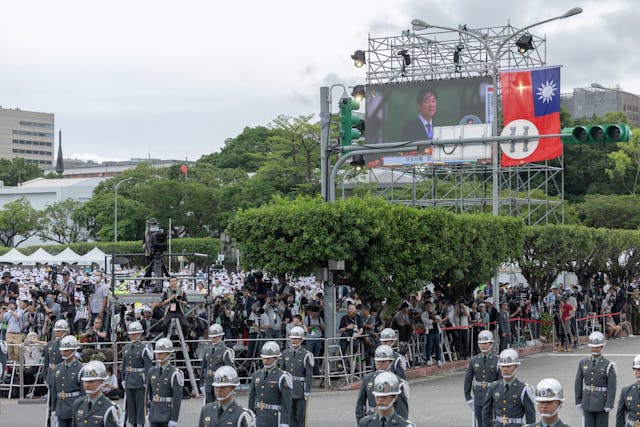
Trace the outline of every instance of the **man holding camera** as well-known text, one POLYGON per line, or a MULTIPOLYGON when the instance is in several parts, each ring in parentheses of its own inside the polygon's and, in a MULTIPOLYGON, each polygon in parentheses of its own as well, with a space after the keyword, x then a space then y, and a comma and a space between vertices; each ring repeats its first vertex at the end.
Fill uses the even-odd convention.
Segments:
POLYGON ((75 305, 75 296, 76 284, 70 277, 70 271, 65 269, 62 273, 62 284, 54 283, 54 289, 58 292, 57 299, 60 305, 61 316, 64 316, 70 322, 70 326, 73 327, 72 323, 74 322, 76 310, 75 305))
MULTIPOLYGON (((6 342, 8 345, 8 359, 18 362, 20 359, 20 346, 23 341, 22 331, 23 327, 22 317, 24 312, 24 308, 18 308, 15 299, 10 299, 7 306, 2 307, 2 314, 3 312, 2 320, 7 323, 6 342)), ((24 305, 24 301, 21 301, 21 305, 24 305)))
POLYGON ((184 313, 186 309, 187 303, 186 293, 182 290, 178 290, 178 278, 172 275, 169 280, 170 287, 163 293, 161 306, 164 307, 165 313, 162 324, 164 335, 168 337, 171 324, 174 319, 178 319, 184 336, 187 336, 188 328, 188 323, 184 313))
POLYGON ((277 339, 282 338, 282 330, 284 307, 279 304, 277 296, 267 296, 265 305, 264 306, 264 312, 262 315, 262 327, 265 332, 266 338, 271 339, 277 339))

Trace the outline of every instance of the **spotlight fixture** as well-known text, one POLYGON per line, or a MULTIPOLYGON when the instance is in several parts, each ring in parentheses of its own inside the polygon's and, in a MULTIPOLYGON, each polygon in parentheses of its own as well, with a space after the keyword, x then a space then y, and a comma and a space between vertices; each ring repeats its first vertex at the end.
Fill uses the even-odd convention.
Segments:
POLYGON ((356 101, 359 103, 363 101, 365 97, 365 89, 364 85, 357 85, 353 87, 351 94, 351 95, 354 99, 356 101))
POLYGON ((358 68, 360 68, 366 64, 366 56, 364 51, 360 50, 356 50, 351 56, 351 57, 354 61, 354 65, 358 68))
POLYGON ((357 171, 361 170, 365 165, 365 160, 363 155, 354 155, 350 163, 350 166, 354 167, 357 171))
POLYGON ((524 54, 528 51, 534 49, 533 42, 532 43, 533 37, 529 34, 525 34, 521 36, 520 36, 516 42, 516 45, 520 54, 524 54))

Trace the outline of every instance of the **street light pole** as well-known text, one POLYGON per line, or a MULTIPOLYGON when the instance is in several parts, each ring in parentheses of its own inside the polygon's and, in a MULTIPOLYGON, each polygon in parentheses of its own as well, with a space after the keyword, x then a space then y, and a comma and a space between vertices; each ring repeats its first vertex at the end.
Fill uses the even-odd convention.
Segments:
POLYGON ((118 182, 114 185, 114 242, 118 242, 117 224, 118 226, 118 210, 117 206, 118 196, 117 198, 118 191, 118 187, 123 183, 132 179, 133 179, 133 177, 129 177, 118 182))
MULTIPOLYGON (((577 7, 569 10, 561 15, 543 20, 524 27, 503 40, 494 51, 486 39, 481 35, 474 32, 462 29, 429 24, 423 20, 417 19, 411 20, 414 30, 421 27, 425 29, 430 28, 445 30, 459 33, 475 39, 484 45, 487 53, 490 57, 492 64, 493 101, 492 106, 492 133, 494 137, 498 136, 498 98, 497 93, 499 69, 499 62, 502 56, 504 47, 517 36, 532 28, 552 21, 567 18, 579 14, 583 11, 582 8, 577 7)), ((492 150, 492 215, 499 215, 499 168, 498 164, 499 158, 498 153, 499 145, 496 139, 491 142, 492 150)), ((499 304, 498 274, 495 275, 493 287, 493 297, 496 304, 499 304)))

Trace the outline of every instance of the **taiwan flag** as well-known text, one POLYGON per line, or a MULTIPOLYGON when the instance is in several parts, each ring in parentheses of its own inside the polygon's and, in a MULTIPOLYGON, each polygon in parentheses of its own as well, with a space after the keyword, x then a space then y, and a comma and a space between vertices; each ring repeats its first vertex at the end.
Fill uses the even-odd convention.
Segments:
MULTIPOLYGON (((531 69, 524 71, 508 71, 500 73, 504 124, 503 135, 560 134, 560 67, 546 67, 531 69)), ((531 140, 527 142, 501 143, 502 155, 501 165, 506 166, 515 166, 527 163, 552 159, 559 157, 562 153, 562 144, 560 138, 543 138, 536 140, 531 140)))

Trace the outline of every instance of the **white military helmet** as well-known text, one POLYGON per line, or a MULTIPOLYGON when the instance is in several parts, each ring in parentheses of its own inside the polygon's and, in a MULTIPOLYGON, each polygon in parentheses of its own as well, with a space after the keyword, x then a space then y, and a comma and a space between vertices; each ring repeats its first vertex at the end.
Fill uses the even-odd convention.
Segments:
POLYGON ((167 338, 161 338, 156 342, 155 347, 154 353, 172 353, 174 352, 174 348, 173 344, 171 340, 167 338))
POLYGON ((289 336, 290 339, 296 338, 303 339, 305 338, 305 333, 303 328, 299 326, 293 326, 291 330, 289 336))
POLYGON ((390 372, 383 372, 376 376, 374 381, 373 392, 372 392, 374 396, 380 396, 397 395, 401 393, 400 386, 400 382, 397 376, 390 372))
POLYGON ((545 378, 540 381, 537 385, 535 391, 535 400, 540 402, 547 401, 563 401, 563 390, 560 382, 555 379, 551 378, 545 378))
POLYGON ((77 350, 79 347, 77 339, 72 335, 68 335, 61 339, 60 343, 60 347, 59 350, 77 350))
POLYGON ((138 321, 134 321, 129 324, 128 329, 128 335, 139 334, 143 333, 144 331, 142 324, 138 321))
POLYGON ((635 369, 640 369, 640 354, 639 354, 634 357, 633 364, 632 368, 635 369))
POLYGON ((100 361, 96 360, 92 360, 85 365, 82 369, 82 375, 81 380, 83 381, 104 380, 108 377, 105 365, 100 361))
POLYGON ((236 386, 240 385, 239 377, 236 371, 233 367, 229 366, 223 366, 215 371, 212 385, 213 387, 236 386))
POLYGON ((479 332, 477 340, 478 344, 483 343, 494 343, 494 338, 492 333, 488 330, 483 330, 479 332))
POLYGON ((385 328, 381 331, 380 336, 380 341, 395 341, 397 338, 396 332, 394 329, 390 328, 385 328))
POLYGON ((53 330, 56 331, 69 331, 70 329, 67 321, 63 319, 60 319, 55 322, 53 330))
POLYGON ((221 325, 216 323, 213 323, 209 328, 208 332, 209 338, 213 337, 222 336, 225 334, 221 325))
POLYGON ((606 341, 604 336, 601 332, 597 331, 593 331, 589 336, 588 339, 588 346, 591 347, 595 347, 604 346, 606 345, 606 341))
POLYGON ((281 356, 280 347, 276 342, 272 341, 268 341, 262 346, 261 353, 261 357, 264 358, 280 357, 281 356))
POLYGON ((512 349, 506 349, 500 352, 498 366, 520 365, 520 361, 519 356, 516 350, 512 349))
POLYGON ((390 346, 384 345, 379 345, 376 349, 374 355, 374 361, 390 361, 394 360, 394 357, 393 350, 390 346))

